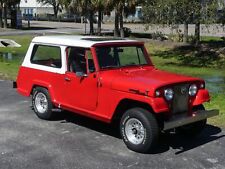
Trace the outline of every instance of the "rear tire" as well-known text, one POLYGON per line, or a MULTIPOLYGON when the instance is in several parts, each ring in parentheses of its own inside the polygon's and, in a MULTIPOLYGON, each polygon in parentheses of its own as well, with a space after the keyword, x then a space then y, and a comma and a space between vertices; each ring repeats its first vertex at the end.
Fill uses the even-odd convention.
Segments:
MULTIPOLYGON (((186 136, 191 137, 195 137, 199 135, 204 129, 207 123, 207 119, 205 119, 194 123, 183 126, 178 128, 178 132, 186 136)), ((200 105, 195 107, 194 106, 193 111, 200 110, 205 110, 204 106, 202 105, 200 105)))
POLYGON ((47 89, 40 87, 36 87, 33 92, 32 101, 32 105, 35 113, 40 119, 49 120, 53 117, 53 113, 52 111, 53 105, 51 101, 51 98, 47 89))
POLYGON ((128 110, 123 114, 123 115, 120 122, 120 132, 124 142, 129 149, 138 152, 142 153, 146 153, 154 149, 157 144, 158 139, 159 135, 159 129, 157 121, 153 114, 146 110, 141 108, 133 108, 128 110))

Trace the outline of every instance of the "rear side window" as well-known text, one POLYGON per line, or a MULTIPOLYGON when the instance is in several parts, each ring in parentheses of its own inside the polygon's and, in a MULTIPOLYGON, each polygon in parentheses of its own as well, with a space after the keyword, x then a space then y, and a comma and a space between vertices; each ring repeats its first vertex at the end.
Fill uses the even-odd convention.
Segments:
POLYGON ((57 68, 61 68, 62 66, 61 55, 61 51, 60 47, 52 46, 38 45, 34 45, 34 46, 31 59, 31 63, 41 65, 57 68))

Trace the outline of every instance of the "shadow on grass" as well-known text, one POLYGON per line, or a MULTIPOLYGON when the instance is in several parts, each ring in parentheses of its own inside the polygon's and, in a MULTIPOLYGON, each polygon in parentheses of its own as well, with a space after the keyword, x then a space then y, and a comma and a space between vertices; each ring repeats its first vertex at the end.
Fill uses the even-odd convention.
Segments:
MULTIPOLYGON (((199 136, 195 138, 191 138, 187 139, 188 138, 184 136, 179 134, 171 133, 162 133, 159 142, 159 146, 153 152, 149 152, 149 154, 156 154, 163 153, 168 151, 172 148, 178 150, 175 154, 179 154, 190 150, 206 144, 219 139, 225 136, 225 135, 218 135, 223 131, 219 128, 211 125, 207 125, 203 132, 199 136)), ((122 139, 119 133, 119 126, 114 124, 108 124, 95 120, 82 116, 70 112, 64 111, 66 112, 57 113, 57 114, 54 120, 56 121, 60 121, 62 123, 72 123, 76 125, 82 126, 95 131, 114 137, 118 139, 122 139)))
MULTIPOLYGON (((214 67, 221 68, 224 66, 225 62, 225 42, 223 41, 202 41, 200 45, 196 46, 191 44, 178 46, 166 51, 159 51, 155 53, 155 56, 157 56, 165 59, 174 58, 178 60, 178 65, 182 65, 200 67, 214 67)), ((170 63, 166 63, 166 64, 170 64, 170 63)), ((175 64, 173 63, 171 63, 171 64, 175 64)))

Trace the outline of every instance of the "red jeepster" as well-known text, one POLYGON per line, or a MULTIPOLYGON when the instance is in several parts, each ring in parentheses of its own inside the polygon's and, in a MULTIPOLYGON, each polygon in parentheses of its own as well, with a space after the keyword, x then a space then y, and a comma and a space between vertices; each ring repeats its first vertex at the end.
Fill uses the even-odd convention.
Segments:
POLYGON ((50 119, 54 114, 54 109, 61 109, 73 112, 109 123, 116 122, 120 127, 121 136, 129 149, 139 152, 146 152, 152 149, 156 145, 160 132, 172 129, 176 129, 190 135, 195 135, 201 132, 205 126, 207 118, 217 115, 219 110, 205 110, 202 104, 210 100, 209 94, 205 87, 205 83, 202 79, 184 76, 159 70, 153 65, 145 48, 143 42, 132 40, 96 37, 68 36, 44 36, 34 38, 31 43, 18 74, 17 80, 14 85, 19 93, 25 96, 32 96, 32 102, 34 111, 40 119, 50 119))

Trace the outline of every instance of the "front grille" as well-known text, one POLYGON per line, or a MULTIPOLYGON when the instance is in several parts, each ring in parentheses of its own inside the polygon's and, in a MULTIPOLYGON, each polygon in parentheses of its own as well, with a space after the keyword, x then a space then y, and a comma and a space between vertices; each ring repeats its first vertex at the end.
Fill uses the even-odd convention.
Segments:
POLYGON ((184 84, 180 85, 174 86, 173 91, 174 89, 174 97, 172 103, 172 113, 175 114, 183 113, 188 112, 188 105, 189 95, 188 93, 189 89, 189 85, 187 84, 184 84))

